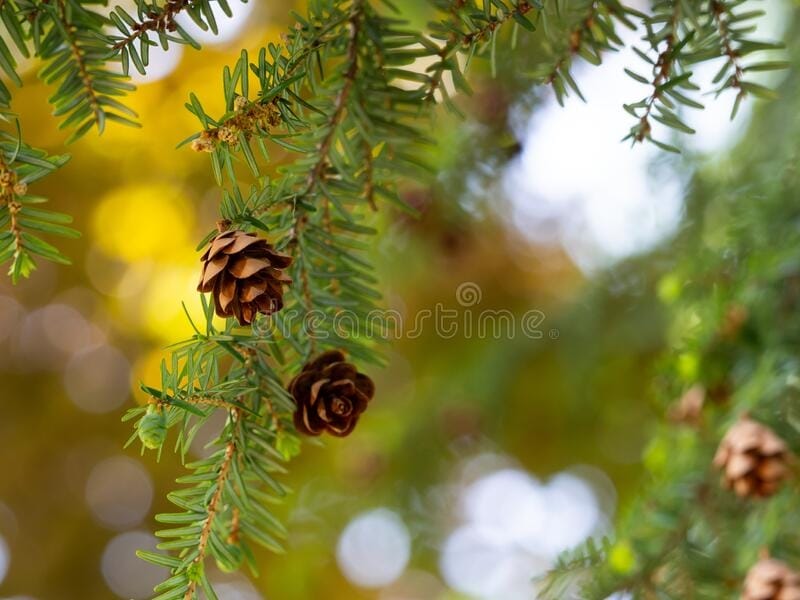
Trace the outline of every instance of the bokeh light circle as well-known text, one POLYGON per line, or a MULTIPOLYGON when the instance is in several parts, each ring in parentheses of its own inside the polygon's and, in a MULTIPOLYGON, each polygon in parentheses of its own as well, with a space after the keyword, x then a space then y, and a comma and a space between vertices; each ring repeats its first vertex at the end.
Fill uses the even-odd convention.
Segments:
POLYGON ((108 586, 118 597, 133 600, 145 599, 151 597, 153 587, 168 577, 168 571, 141 560, 135 555, 138 549, 155 550, 157 539, 149 533, 138 531, 131 531, 116 536, 107 545, 102 555, 101 564, 102 575, 108 586))
POLYGON ((69 398, 80 408, 91 413, 104 413, 115 409, 122 405, 128 397, 129 393, 130 366, 124 355, 113 346, 103 345, 76 354, 67 364, 62 378, 69 398))
POLYGON ((548 555, 554 557, 563 551, 575 547, 591 536, 601 522, 601 514, 594 492, 585 481, 569 473, 559 473, 549 480, 544 490, 544 501, 547 508, 547 517, 544 521, 544 526, 540 540, 533 543, 534 547, 548 555))
POLYGON ((106 459, 98 463, 92 470, 87 480, 85 491, 86 501, 92 513, 98 521, 109 527, 119 529, 128 528, 140 524, 149 511, 153 497, 153 486, 150 476, 143 466, 138 461, 119 454, 106 459))
POLYGON ((616 493, 609 479, 592 467, 582 466, 558 473, 543 483, 522 469, 508 466, 510 460, 494 455, 480 455, 465 462, 462 483, 456 489, 462 522, 445 540, 441 548, 439 566, 444 580, 452 589, 472 597, 490 600, 528 600, 536 597, 536 576, 543 574, 550 568, 558 554, 583 542, 607 523, 609 513, 613 512, 616 493), (601 481, 604 496, 602 505, 590 481, 601 481), (580 473, 590 476, 588 481, 580 473))
POLYGON ((502 543, 511 543, 539 537, 544 527, 544 522, 547 512, 544 503, 543 490, 537 481, 525 472, 514 469, 503 469, 481 478, 472 484, 464 491, 462 503, 465 518, 483 528, 488 537, 495 538, 502 543))
POLYGON ((93 339, 96 333, 91 326, 76 308, 65 304, 56 303, 43 308, 39 315, 48 342, 56 349, 67 354, 72 354, 85 349, 93 345, 93 339))
POLYGON ((459 528, 449 536, 443 547, 440 559, 440 569, 445 580, 450 587, 462 593, 475 597, 490 600, 528 600, 535 597, 535 589, 533 578, 546 571, 550 563, 545 557, 529 554, 512 545, 503 543, 495 537, 487 536, 487 529, 473 524, 469 524, 459 528))
POLYGON ((262 596, 255 588, 252 583, 242 576, 238 576, 229 581, 219 582, 212 582, 215 591, 220 600, 262 600, 262 596))
POLYGON ((182 45, 173 43, 166 51, 160 45, 152 46, 149 50, 149 61, 147 66, 145 75, 140 74, 135 68, 131 67, 130 72, 131 80, 139 85, 144 84, 153 83, 168 76, 178 68, 184 53, 184 48, 182 45))
POLYGON ((162 183, 143 183, 122 186, 112 191, 102 199, 95 213, 93 221, 94 236, 100 249, 108 256, 130 262, 152 259, 161 259, 194 246, 190 241, 190 231, 193 226, 192 211, 184 193, 175 186, 162 183))
POLYGON ((390 584, 399 578, 404 571, 410 558, 411 542, 409 533, 401 518, 391 510, 380 508, 359 515, 349 523, 340 536, 337 547, 337 560, 342 573, 352 584, 365 588, 379 588, 390 584))
POLYGON ((25 312, 24 309, 14 298, 0 294, 0 343, 12 336, 25 312))
POLYGON ((10 563, 10 550, 4 538, 0 535, 0 583, 2 583, 5 578, 7 574, 10 563))

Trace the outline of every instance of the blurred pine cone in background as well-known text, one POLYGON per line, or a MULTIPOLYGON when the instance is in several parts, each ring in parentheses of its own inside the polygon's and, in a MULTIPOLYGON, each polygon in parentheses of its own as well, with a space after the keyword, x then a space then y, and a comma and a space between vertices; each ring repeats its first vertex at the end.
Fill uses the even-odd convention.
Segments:
POLYGON ((749 570, 745 579, 741 600, 800 600, 800 574, 792 570, 784 563, 778 560, 770 558, 762 558, 749 570))
POLYGON ((790 455, 784 441, 769 428, 747 417, 743 417, 732 426, 723 438, 714 459, 714 465, 723 471, 723 478, 727 487, 734 490, 737 495, 744 497, 766 497, 775 493, 788 472, 787 463, 790 455))

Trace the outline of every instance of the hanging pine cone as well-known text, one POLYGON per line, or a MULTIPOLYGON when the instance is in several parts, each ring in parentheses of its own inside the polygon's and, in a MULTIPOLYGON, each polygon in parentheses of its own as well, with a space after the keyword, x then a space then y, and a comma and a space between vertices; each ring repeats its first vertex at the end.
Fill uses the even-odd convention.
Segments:
POLYGON ((723 471, 723 479, 726 486, 742 497, 766 497, 775 493, 783 479, 787 476, 789 453, 784 441, 769 428, 747 417, 742 417, 724 436, 714 459, 714 465, 723 471))
POLYGON ((748 572, 745 579, 741 599, 745 600, 800 600, 800 574, 790 568, 784 563, 778 560, 770 558, 761 558, 748 572))
POLYGON ((305 365, 302 371, 290 383, 288 389, 295 402, 294 424, 299 432, 315 436, 325 431, 342 438, 351 432, 374 394, 374 384, 369 377, 358 372, 355 366, 346 362, 343 353, 335 349, 324 353, 305 365))
POLYGON ((292 282, 282 271, 292 263, 291 257, 277 252, 267 241, 253 234, 235 230, 225 231, 226 223, 219 224, 220 232, 212 241, 202 257, 203 268, 200 282, 197 289, 201 292, 212 292, 216 313, 220 317, 236 316, 241 326, 251 324, 258 312, 269 316, 283 307, 283 285, 292 282))

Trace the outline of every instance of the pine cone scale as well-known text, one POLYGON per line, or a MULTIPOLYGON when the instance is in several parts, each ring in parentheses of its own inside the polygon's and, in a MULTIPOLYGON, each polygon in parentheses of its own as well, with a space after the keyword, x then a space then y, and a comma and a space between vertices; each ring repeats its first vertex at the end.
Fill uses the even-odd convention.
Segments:
POLYGON ((310 395, 310 399, 312 404, 316 404, 320 391, 325 384, 329 382, 329 379, 322 379, 317 381, 311 386, 310 395))
POLYGON ((226 244, 221 247, 226 254, 236 254, 241 252, 250 246, 258 242, 259 238, 252 236, 236 236, 231 244, 226 244))
POLYGON ((236 280, 226 273, 225 273, 221 279, 217 293, 217 299, 221 310, 228 316, 230 316, 228 309, 229 306, 234 299, 236 294, 236 280))
POLYGON ((243 256, 235 261, 228 269, 229 273, 238 279, 246 279, 265 269, 269 269, 270 263, 267 261, 256 258, 243 256))
POLYGON ((373 397, 375 392, 374 382, 368 377, 360 373, 358 373, 355 380, 355 386, 358 391, 366 398, 364 399, 369 399, 373 397))
POLYGON ((227 256, 216 258, 204 264, 201 282, 198 290, 202 292, 207 292, 213 290, 213 281, 226 267, 228 260, 227 256))
POLYGON ((267 291, 267 284, 264 280, 260 282, 249 282, 243 286, 239 299, 243 302, 252 302, 267 291))
POLYGON ((229 236, 225 237, 219 236, 214 239, 208 249, 202 257, 202 260, 207 260, 215 258, 223 249, 234 243, 235 238, 229 236))

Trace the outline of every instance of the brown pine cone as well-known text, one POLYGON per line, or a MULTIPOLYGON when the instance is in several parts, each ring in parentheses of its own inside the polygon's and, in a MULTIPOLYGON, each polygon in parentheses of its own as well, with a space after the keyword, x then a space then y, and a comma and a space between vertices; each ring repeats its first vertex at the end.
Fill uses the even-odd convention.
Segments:
POLYGON ((236 316, 241 326, 251 324, 258 312, 269 316, 283 307, 283 285, 291 283, 291 279, 281 271, 292 263, 292 257, 277 252, 267 241, 251 233, 235 230, 224 231, 225 222, 220 224, 221 232, 214 238, 201 258, 203 265, 201 279, 197 289, 201 292, 212 292, 216 313, 220 317, 236 316))
POLYGON ((696 426, 700 424, 702 417, 702 412, 705 401, 706 391, 704 387, 700 384, 696 384, 687 390, 683 395, 670 409, 669 414, 669 418, 674 422, 689 425, 696 426))
POLYGON ((290 383, 288 389, 296 405, 294 421, 297 430, 303 434, 316 436, 326 431, 335 436, 343 437, 352 432, 360 416, 366 409, 374 394, 374 384, 369 377, 358 372, 355 366, 346 362, 343 353, 337 350, 332 350, 323 353, 303 367, 302 371, 290 383))
POLYGON ((800 574, 792 570, 783 562, 770 558, 763 558, 748 570, 744 583, 741 600, 800 600, 800 574))
POLYGON ((738 304, 732 304, 726 309, 719 329, 719 333, 723 338, 731 340, 738 336, 749 317, 749 312, 745 306, 738 304))
POLYGON ((723 438, 714 459, 714 465, 723 471, 723 479, 726 486, 742 497, 768 497, 775 493, 788 473, 789 452, 783 440, 767 427, 747 417, 743 417, 733 425, 723 438))

